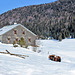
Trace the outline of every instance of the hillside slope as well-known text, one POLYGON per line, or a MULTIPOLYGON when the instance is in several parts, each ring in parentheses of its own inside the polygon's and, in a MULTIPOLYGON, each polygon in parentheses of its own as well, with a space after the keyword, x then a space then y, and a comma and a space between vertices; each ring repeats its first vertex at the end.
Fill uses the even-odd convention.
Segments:
POLYGON ((72 38, 75 37, 75 1, 73 0, 60 0, 52 3, 38 5, 28 6, 23 7, 19 8, 16 8, 5 13, 1 15, 0 16, 0 27, 2 27, 9 24, 13 24, 15 22, 23 24, 25 26, 36 34, 40 35, 41 37, 41 35, 45 37, 47 36, 51 36, 55 39, 57 39, 61 40, 60 38, 62 37, 63 40, 65 37, 69 37, 71 34, 72 38))
POLYGON ((14 49, 13 45, 5 44, 0 43, 0 52, 4 52, 6 49, 12 53, 16 54, 27 55, 30 57, 27 57, 24 59, 11 55, 5 54, 0 54, 0 75, 75 75, 75 39, 66 39, 61 42, 56 41, 52 40, 38 40, 39 45, 40 44, 39 48, 37 48, 37 50, 41 50, 41 52, 40 53, 34 52, 30 49, 32 48, 27 49, 19 47, 15 48, 14 49), (51 54, 53 54, 61 56, 61 62, 55 62, 48 59, 48 56, 51 54), (48 53, 49 51, 49 55, 48 53))

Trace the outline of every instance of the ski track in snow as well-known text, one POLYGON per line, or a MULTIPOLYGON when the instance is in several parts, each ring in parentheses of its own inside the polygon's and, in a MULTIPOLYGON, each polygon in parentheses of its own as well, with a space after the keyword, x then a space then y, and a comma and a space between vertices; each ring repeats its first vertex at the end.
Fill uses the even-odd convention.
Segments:
POLYGON ((66 39, 62 41, 61 42, 53 40, 37 40, 37 45, 38 43, 39 47, 35 49, 38 50, 36 51, 41 50, 41 52, 40 53, 34 52, 31 50, 34 49, 30 46, 29 45, 29 49, 22 48, 20 47, 14 48, 13 45, 9 44, 4 44, 0 43, 0 51, 5 52, 5 50, 9 50, 12 53, 16 54, 20 54, 25 55, 23 54, 30 56, 28 57, 27 57, 24 59, 14 56, 13 56, 6 54, 7 55, 3 54, 0 54, 0 75, 75 75, 75 39, 66 39), (48 59, 48 56, 51 54, 53 54, 61 56, 61 60, 62 58, 61 62, 55 62, 48 59))

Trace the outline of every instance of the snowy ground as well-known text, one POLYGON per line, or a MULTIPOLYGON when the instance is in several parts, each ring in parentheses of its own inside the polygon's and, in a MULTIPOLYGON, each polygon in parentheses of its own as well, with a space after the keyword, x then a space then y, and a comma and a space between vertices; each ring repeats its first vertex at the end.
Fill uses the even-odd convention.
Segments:
POLYGON ((75 75, 75 39, 66 39, 61 42, 53 40, 38 40, 37 42, 40 47, 36 48, 38 50, 36 51, 41 50, 41 52, 40 53, 34 52, 31 50, 34 48, 29 47, 29 49, 27 49, 19 47, 15 48, 11 45, 1 44, 0 42, 0 52, 5 52, 6 49, 10 51, 11 53, 20 54, 25 55, 23 54, 30 56, 28 57, 27 57, 24 59, 14 56, 13 56, 6 54, 0 54, 0 75, 75 75), (61 62, 55 62, 48 59, 49 54, 53 54, 61 56, 62 59, 61 62))

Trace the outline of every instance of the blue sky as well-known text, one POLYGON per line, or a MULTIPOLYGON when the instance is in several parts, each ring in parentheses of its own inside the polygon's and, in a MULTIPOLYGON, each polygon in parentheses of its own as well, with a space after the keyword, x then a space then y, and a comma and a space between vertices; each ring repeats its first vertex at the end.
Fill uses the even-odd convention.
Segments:
POLYGON ((32 5, 36 5, 41 4, 48 3, 56 1, 57 0, 1 0, 0 3, 0 14, 1 14, 8 11, 9 10, 11 10, 15 8, 26 6, 32 5))

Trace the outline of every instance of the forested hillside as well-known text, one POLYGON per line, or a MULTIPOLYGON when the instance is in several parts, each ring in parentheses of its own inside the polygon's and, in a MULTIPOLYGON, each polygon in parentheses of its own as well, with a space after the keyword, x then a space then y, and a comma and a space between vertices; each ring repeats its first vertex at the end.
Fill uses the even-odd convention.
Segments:
POLYGON ((9 24, 13 24, 15 22, 23 24, 25 26, 36 34, 42 37, 49 37, 49 36, 53 37, 53 38, 58 40, 59 39, 60 41, 66 37, 70 37, 71 35, 71 38, 75 38, 75 0, 61 0, 51 3, 38 5, 28 6, 17 8, 14 9, 4 13, 0 15, 0 27, 2 27, 9 24))

